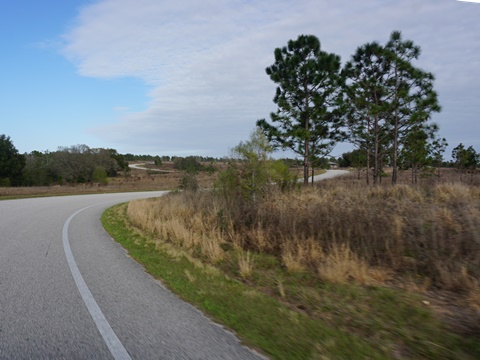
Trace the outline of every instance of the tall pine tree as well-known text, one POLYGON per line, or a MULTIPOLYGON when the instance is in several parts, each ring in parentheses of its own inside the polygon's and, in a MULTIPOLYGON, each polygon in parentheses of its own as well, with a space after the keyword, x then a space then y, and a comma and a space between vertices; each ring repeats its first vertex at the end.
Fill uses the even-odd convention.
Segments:
POLYGON ((350 61, 345 64, 342 74, 345 79, 344 96, 345 94, 344 111, 346 115, 349 141, 366 153, 367 167, 366 175, 368 184, 370 180, 370 159, 373 159, 373 182, 377 185, 380 168, 380 162, 383 152, 387 151, 391 132, 390 124, 387 120, 389 110, 388 98, 389 94, 386 85, 389 79, 390 60, 385 54, 385 50, 380 44, 373 42, 359 47, 350 61))
POLYGON ((432 112, 439 112, 441 109, 438 103, 437 94, 433 88, 434 75, 424 71, 412 65, 412 60, 417 60, 422 50, 410 40, 403 40, 400 31, 393 31, 385 48, 386 54, 390 59, 391 64, 389 81, 386 85, 390 88, 391 96, 391 113, 392 117, 391 121, 393 129, 392 180, 392 184, 396 184, 397 180, 397 164, 399 148, 402 144, 403 140, 408 141, 409 133, 428 121, 432 112))
POLYGON ((340 56, 322 51, 319 39, 312 35, 300 35, 297 40, 289 40, 287 47, 277 48, 274 52, 275 60, 274 64, 266 69, 266 73, 278 85, 273 101, 278 107, 276 112, 270 114, 272 125, 264 119, 260 120, 256 123, 275 147, 289 148, 303 157, 304 177, 304 184, 308 184, 309 168, 313 157, 324 156, 330 152, 338 136, 340 125, 340 118, 335 111, 340 89, 340 56))
MULTIPOLYGON (((418 59, 421 49, 411 41, 403 41, 399 31, 394 31, 385 47, 375 42, 366 44, 358 48, 350 61, 346 63, 342 72, 345 79, 345 110, 349 132, 350 141, 367 152, 367 159, 373 158, 373 183, 377 184, 380 174, 381 160, 389 155, 393 169, 392 183, 396 185, 397 179, 398 155, 403 143, 407 139, 411 140, 410 133, 421 126, 426 124, 432 113, 440 111, 436 93, 433 88, 434 76, 414 66, 411 61, 418 59)), ((369 175, 368 170, 371 164, 367 164, 367 183, 369 183, 369 175)))

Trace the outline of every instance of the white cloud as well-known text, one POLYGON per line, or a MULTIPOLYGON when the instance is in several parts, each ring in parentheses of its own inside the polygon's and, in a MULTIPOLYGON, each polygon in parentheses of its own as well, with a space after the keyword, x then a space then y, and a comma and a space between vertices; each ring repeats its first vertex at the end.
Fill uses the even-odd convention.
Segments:
MULTIPOLYGON (((76 65, 80 75, 100 78, 133 77, 141 78, 150 88, 148 108, 143 111, 120 115, 118 123, 93 129, 92 132, 103 138, 139 152, 160 153, 175 153, 188 150, 221 155, 249 134, 257 118, 266 117, 274 107, 272 100, 275 87, 263 70, 273 62, 273 50, 301 34, 315 34, 320 38, 324 50, 339 53, 346 61, 357 47, 368 41, 385 42, 392 30, 401 30, 406 38, 412 39, 423 48, 420 66, 437 74, 437 86, 441 101, 445 100, 444 113, 438 120, 450 130, 448 117, 466 108, 480 96, 478 84, 480 45, 478 20, 480 8, 448 0, 404 0, 400 1, 370 0, 355 2, 344 0, 284 0, 280 1, 250 0, 215 0, 170 2, 154 0, 104 0, 83 8, 72 27, 64 36, 65 44, 62 53, 76 65), (458 101, 450 101, 450 97, 461 95, 458 101)), ((478 109, 462 113, 463 123, 473 127, 474 116, 478 116, 478 109)), ((457 139, 463 135, 458 131, 457 139)))

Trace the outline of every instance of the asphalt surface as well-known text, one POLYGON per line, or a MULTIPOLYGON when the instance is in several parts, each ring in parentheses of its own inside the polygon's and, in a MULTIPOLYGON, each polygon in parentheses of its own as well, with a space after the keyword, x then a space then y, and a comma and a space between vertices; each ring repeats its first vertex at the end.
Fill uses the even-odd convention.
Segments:
POLYGON ((324 173, 319 175, 314 176, 314 181, 320 181, 337 177, 344 175, 346 175, 350 173, 349 171, 345 170, 335 169, 337 170, 328 170, 324 173))
POLYGON ((0 201, 0 359, 233 359, 260 359, 260 355, 241 345, 234 335, 211 321, 190 305, 180 300, 144 271, 142 267, 128 257, 125 251, 109 237, 102 227, 99 220, 103 211, 114 204, 137 198, 160 196, 161 192, 88 195, 0 201))
MULTIPOLYGON (((343 170, 337 169, 335 170, 326 170, 326 172, 322 174, 318 175, 314 175, 314 180, 315 182, 329 179, 349 174, 350 172, 346 170, 343 170)), ((303 183, 304 180, 303 177, 298 179, 298 183, 299 182, 303 183)), ((309 182, 311 181, 311 177, 309 177, 309 182)))

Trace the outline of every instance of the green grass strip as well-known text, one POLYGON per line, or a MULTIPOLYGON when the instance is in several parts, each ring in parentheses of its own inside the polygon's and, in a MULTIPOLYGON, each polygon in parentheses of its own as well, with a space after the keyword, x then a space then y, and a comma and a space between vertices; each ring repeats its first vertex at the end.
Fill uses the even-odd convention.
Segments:
POLYGON ((245 344, 259 350, 273 359, 385 359, 389 358, 385 353, 369 344, 358 336, 334 328, 321 321, 311 319, 301 312, 292 310, 275 299, 270 297, 220 273, 189 259, 188 255, 177 252, 168 251, 168 247, 155 246, 151 239, 128 226, 125 213, 126 203, 107 210, 102 217, 102 223, 111 236, 127 250, 131 257, 143 265, 147 272, 151 274, 180 297, 195 306, 216 321, 233 330, 245 344))

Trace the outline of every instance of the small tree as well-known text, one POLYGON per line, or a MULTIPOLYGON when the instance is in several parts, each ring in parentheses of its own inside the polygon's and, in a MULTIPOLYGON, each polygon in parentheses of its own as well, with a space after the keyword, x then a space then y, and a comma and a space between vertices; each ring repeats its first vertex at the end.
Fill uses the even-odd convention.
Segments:
POLYGON ((249 203, 255 204, 259 199, 265 196, 276 186, 285 189, 295 184, 295 178, 289 171, 287 166, 280 160, 274 160, 269 157, 272 149, 267 139, 263 134, 262 130, 258 128, 251 133, 249 141, 239 143, 236 147, 232 149, 228 167, 225 171, 220 174, 217 186, 229 200, 228 202, 232 203, 232 197, 240 198, 249 203))
POLYGON ((154 159, 154 163, 156 166, 160 166, 164 163, 162 163, 162 158, 161 160, 160 156, 155 156, 154 159))
POLYGON ((430 163, 428 142, 431 136, 426 128, 418 128, 413 131, 409 132, 404 141, 404 145, 401 152, 400 157, 405 165, 404 166, 411 169, 411 177, 412 183, 417 183, 417 176, 419 170, 430 163))
POLYGON ((104 185, 108 184, 108 175, 107 170, 103 167, 101 166, 97 166, 94 171, 93 174, 93 181, 101 184, 104 185))
POLYGON ((362 169, 366 168, 366 155, 365 151, 359 149, 355 149, 354 151, 348 152, 342 154, 338 161, 340 167, 353 167, 357 169, 357 178, 360 179, 360 174, 362 169))
POLYGON ((480 162, 480 153, 479 155, 471 145, 467 150, 461 142, 458 146, 453 149, 452 154, 452 158, 454 159, 455 167, 462 173, 471 172, 472 177, 476 170, 476 169, 480 162))
POLYGON ((448 144, 445 138, 435 138, 431 146, 431 153, 432 161, 433 165, 437 168, 437 177, 440 178, 440 168, 443 164, 443 154, 445 151, 448 144))
POLYGON ((184 174, 180 180, 179 187, 181 189, 186 191, 195 192, 198 190, 199 186, 197 176, 197 172, 194 170, 186 170, 184 174))
POLYGON ((442 165, 442 155, 445 149, 448 144, 444 138, 438 138, 437 135, 439 129, 437 124, 431 124, 429 125, 424 125, 413 128, 403 140, 403 145, 399 154, 399 164, 404 168, 410 168, 412 172, 412 183, 417 183, 417 179, 418 171, 429 166, 437 166, 437 174, 439 177, 439 171, 438 167, 442 165))

